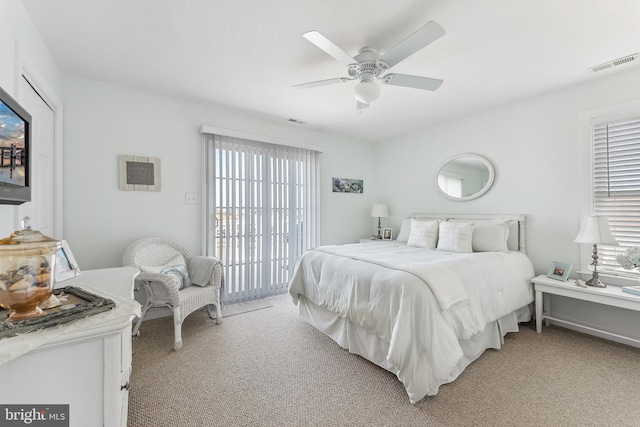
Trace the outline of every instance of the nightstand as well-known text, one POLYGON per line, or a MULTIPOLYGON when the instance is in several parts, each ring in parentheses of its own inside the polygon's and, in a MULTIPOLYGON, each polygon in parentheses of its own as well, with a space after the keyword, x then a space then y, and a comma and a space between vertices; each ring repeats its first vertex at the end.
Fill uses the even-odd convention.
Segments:
MULTIPOLYGON (((551 307, 549 295, 558 295, 570 298, 627 309, 640 312, 640 297, 622 291, 620 287, 614 286, 609 286, 605 288, 588 287, 584 288, 576 285, 575 280, 571 279, 565 282, 549 278, 543 274, 532 279, 535 292, 536 320, 536 331, 541 334, 543 319, 547 327, 550 319, 558 323, 570 325, 598 332, 602 334, 614 337, 621 337, 627 340, 640 344, 640 339, 620 335, 591 326, 581 324, 551 315, 551 307)), ((637 324, 640 326, 640 319, 637 324)))
POLYGON ((359 241, 359 243, 364 243, 381 242, 391 242, 392 240, 375 239, 367 238, 360 238, 359 241))

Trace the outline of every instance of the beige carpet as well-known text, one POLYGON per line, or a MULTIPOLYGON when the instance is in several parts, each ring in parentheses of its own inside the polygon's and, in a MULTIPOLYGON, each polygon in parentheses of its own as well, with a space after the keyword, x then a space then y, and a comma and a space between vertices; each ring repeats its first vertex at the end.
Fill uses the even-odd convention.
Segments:
POLYGON ((441 387, 439 394, 411 405, 401 384, 394 375, 344 350, 328 338, 297 318, 297 309, 286 295, 271 298, 245 312, 238 309, 219 326, 203 312, 194 313, 186 319, 183 329, 184 348, 179 352, 172 351, 172 322, 167 318, 152 320, 142 324, 140 337, 135 340, 129 406, 129 427, 224 426, 640 426, 640 350, 555 327, 546 328, 538 335, 530 324, 522 325, 520 333, 507 335, 504 349, 487 351, 452 383, 441 387))

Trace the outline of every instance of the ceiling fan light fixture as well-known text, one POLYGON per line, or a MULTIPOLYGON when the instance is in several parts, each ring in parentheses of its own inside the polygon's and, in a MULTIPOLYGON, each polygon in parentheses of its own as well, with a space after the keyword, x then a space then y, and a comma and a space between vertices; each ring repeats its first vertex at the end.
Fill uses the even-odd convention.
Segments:
POLYGON ((357 100, 362 103, 368 104, 374 101, 379 97, 380 93, 380 87, 371 80, 362 80, 355 86, 354 90, 356 99, 357 100))
POLYGON ((382 80, 381 84, 424 90, 434 91, 444 82, 440 79, 394 73, 384 75, 390 68, 401 62, 444 35, 445 31, 440 25, 433 21, 429 21, 382 56, 375 49, 368 47, 362 47, 354 57, 350 55, 318 31, 309 31, 302 36, 335 59, 347 66, 348 77, 328 79, 296 85, 295 88, 310 88, 337 83, 344 83, 357 80, 357 84, 354 89, 357 109, 359 111, 367 107, 380 96, 380 87, 374 81, 378 79, 382 80))

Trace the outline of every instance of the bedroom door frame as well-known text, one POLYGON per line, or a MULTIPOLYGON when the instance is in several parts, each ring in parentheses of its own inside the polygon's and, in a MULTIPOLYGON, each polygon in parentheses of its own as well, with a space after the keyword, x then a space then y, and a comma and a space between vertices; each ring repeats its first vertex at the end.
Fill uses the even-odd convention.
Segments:
MULTIPOLYGON (((20 43, 16 39, 14 49, 15 55, 14 90, 16 99, 22 104, 24 86, 22 82, 25 81, 53 112, 53 153, 50 166, 53 171, 53 193, 50 198, 52 217, 46 219, 50 224, 51 231, 49 237, 57 239, 63 239, 63 161, 63 105, 61 100, 49 86, 45 84, 37 68, 28 57, 24 55, 20 47, 20 43)), ((14 207, 14 231, 22 228, 23 211, 27 211, 19 205, 14 207)), ((43 201, 32 199, 31 203, 37 204, 43 201)))

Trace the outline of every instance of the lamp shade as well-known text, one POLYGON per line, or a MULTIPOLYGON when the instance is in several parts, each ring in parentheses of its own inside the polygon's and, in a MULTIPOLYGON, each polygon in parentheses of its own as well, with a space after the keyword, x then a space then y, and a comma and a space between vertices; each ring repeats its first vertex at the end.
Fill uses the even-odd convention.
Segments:
POLYGON ((371 80, 362 80, 355 86, 354 90, 356 99, 361 102, 368 104, 374 101, 378 98, 380 93, 380 87, 371 80))
POLYGON ((383 204, 374 204, 372 208, 370 216, 373 217, 388 217, 388 210, 387 205, 383 204))
POLYGON ((607 218, 603 216, 588 216, 584 218, 578 234, 573 242, 580 243, 617 245, 618 244, 613 235, 610 229, 607 218))

